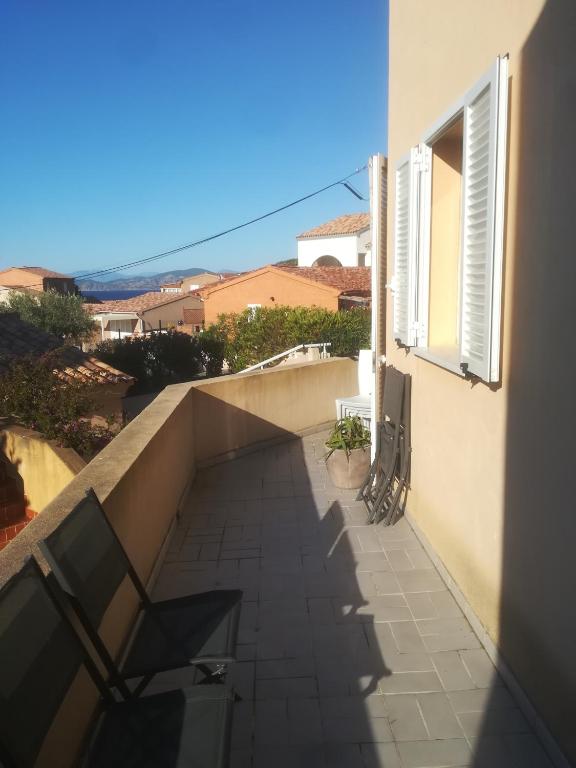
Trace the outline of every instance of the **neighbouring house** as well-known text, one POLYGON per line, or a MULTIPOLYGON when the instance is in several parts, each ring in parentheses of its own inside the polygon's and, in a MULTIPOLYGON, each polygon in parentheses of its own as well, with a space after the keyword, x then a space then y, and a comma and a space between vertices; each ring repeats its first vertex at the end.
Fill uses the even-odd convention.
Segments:
POLYGON ((22 267, 11 267, 0 272, 0 292, 5 295, 9 290, 18 289, 27 289, 41 292, 51 290, 64 294, 70 293, 75 294, 77 290, 75 278, 40 267, 20 266, 22 267))
MULTIPOLYGON (((576 5, 562 0, 484 3, 455 0, 390 0, 388 163, 395 173, 388 200, 388 251, 394 257, 377 265, 392 290, 377 303, 381 317, 387 314, 386 341, 376 352, 385 352, 388 363, 412 375, 412 467, 407 509, 409 519, 433 547, 449 583, 455 583, 476 626, 557 765, 575 764, 576 639, 574 472, 576 461, 575 361, 571 358, 576 261, 573 254, 575 207, 573 143, 575 125, 576 5)), ((519 744, 518 731, 498 708, 499 679, 491 676, 473 734, 473 765, 529 765, 548 765, 534 740, 522 760, 504 759, 508 745, 519 744), (492 738, 492 761, 483 753, 492 738)), ((463 647, 454 637, 454 663, 463 647)))
POLYGON ((216 322, 220 314, 239 313, 248 308, 284 306, 315 306, 335 311, 356 306, 370 306, 371 278, 369 267, 281 267, 269 265, 205 287, 198 292, 204 300, 204 317, 206 326, 216 322))
POLYGON ((99 340, 118 338, 155 331, 171 329, 186 330, 183 326, 188 322, 184 315, 184 310, 196 310, 195 318, 200 317, 200 326, 203 304, 199 295, 191 292, 185 295, 156 292, 149 292, 129 299, 106 301, 97 304, 89 303, 85 305, 86 310, 100 326, 99 340))
POLYGON ((190 291, 195 291, 207 285, 218 282, 232 275, 228 273, 216 273, 207 272, 183 278, 181 280, 170 283, 166 283, 160 286, 160 291, 164 293, 186 293, 190 291))
POLYGON ((370 266, 371 260, 370 213, 358 213, 340 216, 332 220, 305 232, 297 236, 298 262, 298 267, 361 267, 370 266))
POLYGON ((57 349, 61 350, 58 374, 64 381, 76 381, 97 385, 94 389, 95 410, 93 415, 104 417, 111 416, 120 417, 122 413, 122 399, 128 389, 136 381, 133 377, 114 368, 95 357, 71 345, 63 345, 60 339, 24 321, 15 313, 0 313, 0 376, 14 361, 24 357, 39 357, 46 353, 57 349))

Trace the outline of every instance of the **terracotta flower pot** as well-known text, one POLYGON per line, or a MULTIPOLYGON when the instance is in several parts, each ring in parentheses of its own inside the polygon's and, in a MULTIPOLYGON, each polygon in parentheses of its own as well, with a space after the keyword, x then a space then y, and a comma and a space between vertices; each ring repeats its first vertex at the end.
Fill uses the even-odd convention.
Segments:
POLYGON ((364 448, 360 448, 352 449, 348 458, 344 450, 335 450, 327 457, 326 462, 328 473, 334 486, 344 489, 356 489, 360 487, 366 478, 369 471, 371 461, 370 446, 364 448))

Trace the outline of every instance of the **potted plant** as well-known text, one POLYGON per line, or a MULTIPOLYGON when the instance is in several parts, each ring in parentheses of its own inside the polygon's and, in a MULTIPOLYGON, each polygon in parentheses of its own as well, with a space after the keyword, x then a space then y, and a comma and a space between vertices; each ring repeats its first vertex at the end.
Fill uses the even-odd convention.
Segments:
POLYGON ((360 487, 368 474, 370 466, 370 451, 371 435, 359 416, 348 416, 337 421, 326 443, 328 450, 326 457, 327 469, 332 482, 337 488, 355 489, 360 487))

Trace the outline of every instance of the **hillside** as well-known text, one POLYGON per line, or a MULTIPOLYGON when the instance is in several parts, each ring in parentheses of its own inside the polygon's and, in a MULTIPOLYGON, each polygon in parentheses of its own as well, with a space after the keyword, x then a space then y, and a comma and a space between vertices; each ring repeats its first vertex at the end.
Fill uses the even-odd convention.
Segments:
POLYGON ((76 282, 79 288, 83 291, 142 290, 148 289, 155 290, 159 288, 162 283, 174 282, 182 278, 212 271, 202 268, 190 268, 188 269, 173 270, 150 275, 140 275, 124 276, 116 279, 112 279, 107 275, 100 280, 94 279, 77 279, 76 282))

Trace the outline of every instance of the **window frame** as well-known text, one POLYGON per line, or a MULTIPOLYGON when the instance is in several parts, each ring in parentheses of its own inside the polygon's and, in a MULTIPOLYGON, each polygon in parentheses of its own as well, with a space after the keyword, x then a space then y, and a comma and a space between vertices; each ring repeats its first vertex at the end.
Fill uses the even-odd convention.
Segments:
MULTIPOLYGON (((408 295, 406 299, 410 325, 407 341, 402 340, 402 345, 411 348, 417 356, 443 367, 461 376, 467 376, 469 364, 463 357, 464 277, 466 262, 465 245, 467 205, 466 196, 468 180, 467 156, 470 138, 469 129, 469 115, 475 104, 489 88, 488 177, 486 199, 486 273, 485 277, 483 359, 474 363, 475 370, 469 373, 488 382, 500 381, 500 354, 505 187, 506 175, 508 99, 508 56, 500 57, 481 78, 446 110, 422 135, 421 142, 400 158, 396 166, 396 178, 404 163, 410 161, 410 193, 408 230, 415 233, 414 251, 409 259, 408 295), (458 318, 458 345, 450 350, 428 346, 428 324, 430 305, 430 246, 432 199, 432 148, 434 143, 461 118, 463 119, 463 149, 460 237, 458 260, 459 280, 458 318), (416 180, 412 175, 412 163, 416 164, 416 180)), ((398 228, 398 209, 396 201, 394 224, 398 228)), ((395 234, 395 260, 397 249, 396 232, 395 234)), ((396 281, 394 277, 391 287, 394 291, 396 281)))

